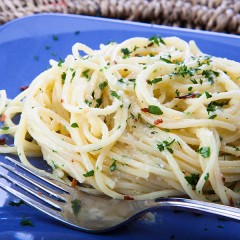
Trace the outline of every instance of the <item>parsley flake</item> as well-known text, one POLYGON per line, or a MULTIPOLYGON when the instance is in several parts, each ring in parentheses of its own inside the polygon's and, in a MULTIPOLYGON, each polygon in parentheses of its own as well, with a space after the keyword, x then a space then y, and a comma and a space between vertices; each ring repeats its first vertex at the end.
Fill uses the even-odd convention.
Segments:
POLYGON ((8 130, 10 128, 8 127, 4 127, 0 128, 2 130, 8 130))
POLYGON ((197 151, 201 156, 205 158, 209 158, 210 156, 211 151, 210 153, 210 147, 202 147, 197 150, 197 151))
POLYGON ((211 70, 203 70, 202 74, 208 81, 209 83, 210 81, 211 85, 214 83, 214 79, 213 78, 214 76, 218 77, 219 76, 219 72, 218 72, 211 70))
POLYGON ((148 39, 149 41, 154 43, 159 46, 160 44, 161 43, 165 45, 166 45, 165 41, 159 36, 155 36, 157 35, 153 36, 148 39))
POLYGON ((20 200, 16 201, 9 201, 8 205, 13 206, 19 207, 20 205, 25 204, 24 201, 20 200))
POLYGON ((129 57, 131 53, 131 51, 127 48, 122 48, 121 51, 122 54, 123 52, 123 59, 125 59, 129 57))
POLYGON ((198 173, 193 173, 189 176, 185 176, 186 181, 191 185, 194 190, 198 182, 199 178, 200 177, 198 173))
POLYGON ((207 181, 209 178, 209 173, 208 173, 204 176, 204 180, 207 181))
POLYGON ((116 169, 116 160, 113 160, 115 161, 111 164, 110 169, 110 171, 115 171, 116 169))
POLYGON ((85 78, 89 78, 88 74, 90 70, 91 69, 86 69, 88 70, 83 71, 81 76, 85 78))
POLYGON ((102 103, 102 99, 101 98, 97 98, 99 99, 96 99, 96 103, 97 103, 95 107, 98 108, 99 108, 102 103))
POLYGON ((154 84, 155 84, 162 81, 162 78, 156 78, 152 80, 147 80, 147 83, 151 85, 154 84))
POLYGON ((217 116, 217 114, 216 114, 209 116, 209 119, 215 119, 217 116))
POLYGON ((92 171, 89 171, 82 175, 85 177, 89 177, 94 176, 94 170, 90 170, 92 171))
POLYGON ((63 60, 60 58, 58 63, 58 67, 62 67, 63 60))
POLYGON ((118 81, 118 82, 123 83, 125 83, 123 78, 120 78, 118 81))
POLYGON ((76 123, 72 123, 71 126, 73 128, 79 128, 78 124, 76 123))
POLYGON ((109 82, 105 81, 99 84, 99 86, 100 90, 102 90, 109 84, 107 83, 109 82))
POLYGON ((160 56, 160 60, 161 60, 169 64, 173 64, 171 63, 173 62, 168 59, 161 57, 160 56))
POLYGON ((120 99, 120 97, 115 91, 111 90, 110 92, 112 96, 118 98, 116 99, 120 99))
POLYGON ((163 113, 161 109, 157 106, 151 105, 149 105, 148 108, 148 112, 155 115, 162 115, 163 113))
POLYGON ((207 99, 212 97, 212 95, 210 93, 206 92, 205 93, 207 99))
POLYGON ((229 102, 230 101, 217 102, 213 101, 209 103, 207 107, 207 112, 210 113, 208 112, 213 112, 217 110, 217 107, 223 107, 223 106, 228 104, 229 102))
POLYGON ((64 72, 61 74, 62 84, 66 83, 65 82, 66 76, 66 72, 64 72))
POLYGON ((78 215, 81 209, 81 204, 79 200, 77 199, 75 199, 71 201, 72 205, 72 207, 71 205, 74 215, 77 216, 78 215))
POLYGON ((164 151, 165 146, 167 150, 172 154, 173 154, 173 149, 169 147, 175 142, 175 140, 174 138, 171 142, 165 141, 164 141, 161 143, 157 144, 157 147, 160 152, 164 151))
POLYGON ((86 99, 85 102, 90 108, 92 104, 92 102, 86 99))
POLYGON ((39 56, 34 56, 34 60, 37 61, 39 61, 39 56))
POLYGON ((59 40, 58 36, 54 35, 53 34, 52 38, 54 41, 58 41, 59 40))
POLYGON ((21 225, 24 226, 34 226, 30 219, 26 217, 22 217, 21 221, 20 222, 21 225))

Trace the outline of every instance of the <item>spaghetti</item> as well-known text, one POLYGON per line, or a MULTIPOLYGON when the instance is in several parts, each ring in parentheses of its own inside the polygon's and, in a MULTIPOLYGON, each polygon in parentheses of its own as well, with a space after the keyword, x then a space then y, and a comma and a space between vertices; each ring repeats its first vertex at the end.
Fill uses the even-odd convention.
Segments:
POLYGON ((53 169, 53 175, 71 184, 69 176, 73 177, 75 186, 77 181, 87 188, 90 187, 113 198, 124 199, 152 199, 173 196, 187 196, 191 198, 206 201, 216 201, 228 205, 237 205, 240 198, 239 192, 240 188, 240 120, 240 63, 203 54, 192 40, 188 43, 176 37, 163 38, 155 36, 148 38, 131 38, 119 44, 100 45, 100 50, 93 50, 84 44, 76 43, 72 49, 72 55, 67 56, 64 61, 49 61, 52 67, 36 77, 27 89, 12 100, 8 99, 4 90, 0 91, 0 113, 3 124, 0 133, 14 136, 14 146, 0 145, 0 152, 17 154, 23 163, 32 167, 26 157, 42 156, 53 169), (12 119, 17 114, 21 115, 19 123, 15 124, 12 119), (84 56, 80 56, 80 51, 86 52, 84 56))

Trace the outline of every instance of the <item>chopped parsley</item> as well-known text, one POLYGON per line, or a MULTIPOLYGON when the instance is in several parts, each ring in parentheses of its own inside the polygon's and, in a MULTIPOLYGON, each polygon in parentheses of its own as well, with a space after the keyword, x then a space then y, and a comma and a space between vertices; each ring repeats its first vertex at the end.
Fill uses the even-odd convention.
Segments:
POLYGON ((209 93, 205 91, 205 94, 207 99, 212 97, 213 96, 209 93))
POLYGON ((193 69, 192 67, 188 68, 187 67, 186 65, 182 64, 177 68, 174 70, 178 71, 175 73, 183 77, 184 77, 188 75, 193 76, 195 72, 197 69, 193 69))
POLYGON ((63 60, 60 58, 58 63, 58 67, 62 67, 63 60))
POLYGON ((58 36, 54 35, 53 34, 52 38, 54 41, 58 41, 59 40, 58 36))
POLYGON ((219 76, 219 72, 218 72, 211 70, 203 70, 202 74, 208 81, 209 83, 210 81, 211 85, 214 83, 214 79, 213 78, 214 76, 218 77, 219 76))
POLYGON ((72 123, 71 126, 73 128, 79 128, 78 124, 76 123, 72 123))
POLYGON ((217 116, 217 114, 216 114, 209 116, 209 119, 215 119, 217 116))
POLYGON ((107 83, 109 82, 105 81, 99 84, 99 86, 100 90, 102 90, 109 84, 107 83))
POLYGON ((166 147, 167 150, 172 154, 173 154, 173 149, 169 147, 175 142, 175 140, 174 138, 171 142, 165 141, 164 141, 161 143, 157 144, 157 147, 160 152, 164 151, 165 147, 166 147))
POLYGON ((116 160, 113 160, 115 161, 111 164, 110 169, 110 171, 115 171, 116 169, 116 160))
POLYGON ((8 127, 4 127, 0 128, 0 130, 8 130, 10 128, 8 127))
POLYGON ((79 200, 77 199, 75 199, 71 201, 72 205, 72 207, 71 205, 74 215, 77 216, 78 215, 81 209, 81 204, 79 200))
POLYGON ((34 226, 30 219, 26 217, 22 217, 21 221, 20 222, 21 225, 24 226, 34 226))
POLYGON ((155 36, 150 37, 148 40, 153 43, 154 43, 159 46, 160 44, 161 43, 165 45, 166 44, 164 40, 159 36, 153 35, 155 36))
POLYGON ((134 90, 136 86, 136 79, 128 79, 128 81, 133 82, 134 90))
POLYGON ((162 78, 156 78, 152 80, 147 80, 147 83, 151 85, 154 84, 155 84, 162 81, 162 78))
POLYGON ((39 61, 39 56, 34 56, 34 60, 37 61, 39 61))
POLYGON ((61 74, 62 84, 66 83, 65 82, 66 76, 66 72, 64 72, 61 74))
POLYGON ((25 204, 24 201, 20 200, 16 201, 9 201, 8 205, 13 206, 19 207, 20 205, 25 204))
POLYGON ((178 89, 176 89, 175 93, 178 98, 180 95, 180 93, 178 89))
POLYGON ((123 83, 125 83, 123 78, 120 78, 118 81, 118 82, 123 83))
POLYGON ((210 153, 210 147, 202 147, 197 150, 197 151, 201 156, 205 158, 209 158, 210 156, 211 151, 210 153))
POLYGON ((193 84, 197 84, 197 83, 196 79, 190 79, 190 80, 193 84))
POLYGON ((90 69, 86 69, 88 70, 83 71, 81 76, 85 78, 89 78, 88 72, 89 74, 90 69))
POLYGON ((149 105, 148 108, 148 112, 155 115, 162 115, 163 113, 161 109, 157 106, 153 105, 149 105))
POLYGON ((186 181, 191 185, 194 190, 196 186, 200 177, 198 173, 193 173, 189 176, 185 176, 186 181))
POLYGON ((110 92, 112 96, 118 98, 116 99, 120 99, 120 97, 115 91, 111 90, 110 92))
POLYGON ((209 173, 208 173, 204 176, 204 180, 207 181, 209 178, 209 173))
POLYGON ((97 98, 99 99, 96 99, 96 103, 97 103, 95 107, 98 108, 99 108, 102 103, 102 99, 101 98, 97 98))
POLYGON ((121 51, 122 54, 123 52, 123 59, 125 59, 129 57, 131 53, 131 51, 127 48, 122 48, 121 51))
POLYGON ((90 108, 92 104, 92 102, 86 99, 85 102, 90 108))
POLYGON ((173 64, 171 63, 173 62, 168 59, 161 57, 160 56, 160 60, 161 60, 169 64, 173 64))
POLYGON ((207 107, 208 114, 209 112, 213 112, 217 110, 217 107, 223 107, 223 106, 228 104, 229 102, 230 101, 217 102, 213 101, 209 103, 207 107))
POLYGON ((204 65, 204 64, 209 65, 210 65, 211 57, 212 56, 204 56, 204 58, 202 62, 200 60, 202 59, 198 59, 197 61, 198 63, 198 67, 200 67, 204 65))
POLYGON ((231 146, 236 149, 234 150, 236 151, 240 151, 240 148, 235 146, 231 146))
POLYGON ((85 177, 89 177, 94 176, 94 170, 90 170, 92 171, 89 171, 82 175, 85 177))

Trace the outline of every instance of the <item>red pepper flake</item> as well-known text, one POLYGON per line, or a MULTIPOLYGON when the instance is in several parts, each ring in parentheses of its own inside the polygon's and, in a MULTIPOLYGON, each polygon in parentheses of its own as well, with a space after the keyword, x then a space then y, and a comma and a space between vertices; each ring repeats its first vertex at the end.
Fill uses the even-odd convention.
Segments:
POLYGON ((224 176, 223 177, 222 175, 222 180, 224 184, 226 179, 224 176))
POLYGON ((150 47, 154 45, 154 42, 152 42, 148 44, 147 47, 150 47))
POLYGON ((163 123, 163 119, 157 119, 154 121, 154 125, 159 125, 157 124, 163 123))
POLYGON ((6 118, 6 115, 4 114, 3 113, 0 117, 0 122, 4 122, 6 118))
POLYGON ((6 143, 6 138, 0 138, 0 145, 5 145, 6 143))
POLYGON ((73 178, 71 183, 71 187, 75 188, 77 184, 77 180, 74 178, 73 178))
POLYGON ((230 198, 229 201, 230 206, 234 207, 234 202, 232 198, 230 198))
POLYGON ((61 99, 60 102, 63 103, 64 101, 64 99, 61 99))
POLYGON ((200 94, 198 93, 189 93, 189 94, 182 96, 178 96, 174 98, 183 99, 192 98, 196 98, 200 96, 200 94))
POLYGON ((149 112, 149 109, 147 108, 142 108, 141 111, 144 112, 149 112))
POLYGON ((26 90, 29 86, 20 86, 20 90, 22 91, 26 90))
POLYGON ((134 200, 134 198, 130 196, 126 195, 124 196, 124 200, 134 200))

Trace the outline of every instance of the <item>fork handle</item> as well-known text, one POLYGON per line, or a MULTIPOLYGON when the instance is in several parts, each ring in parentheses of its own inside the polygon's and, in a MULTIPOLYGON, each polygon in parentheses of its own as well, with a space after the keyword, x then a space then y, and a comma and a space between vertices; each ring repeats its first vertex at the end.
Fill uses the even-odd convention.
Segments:
POLYGON ((240 220, 240 210, 239 208, 222 205, 213 203, 199 201, 195 200, 180 198, 161 198, 156 200, 156 207, 177 207, 181 209, 188 210, 195 212, 202 213, 211 213, 211 214, 220 216, 236 220, 240 220))

